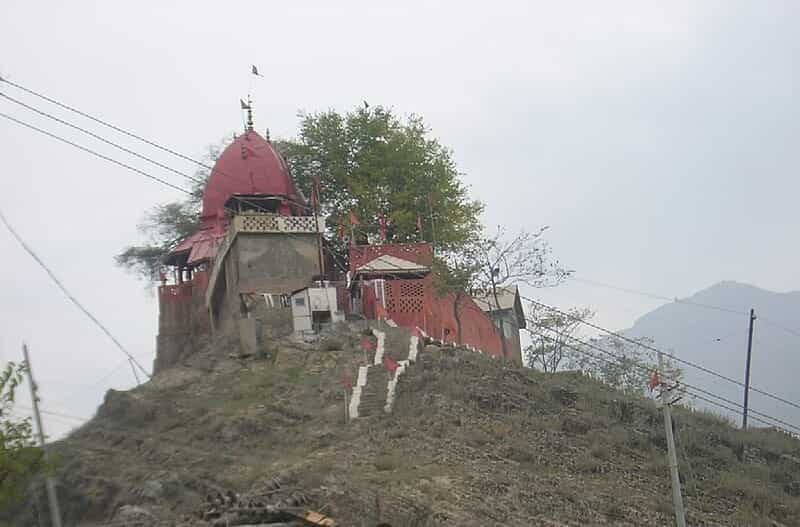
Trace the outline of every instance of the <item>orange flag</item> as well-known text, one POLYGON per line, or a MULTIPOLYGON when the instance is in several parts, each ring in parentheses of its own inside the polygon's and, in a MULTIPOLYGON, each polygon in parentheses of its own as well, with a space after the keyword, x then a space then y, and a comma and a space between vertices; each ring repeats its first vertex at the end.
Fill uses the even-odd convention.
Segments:
POLYGON ((399 363, 387 355, 383 356, 383 364, 387 371, 392 375, 394 375, 399 366, 399 363))
POLYGON ((661 383, 657 369, 656 371, 655 369, 652 373, 650 381, 648 385, 650 392, 655 391, 653 390, 661 384, 661 383))

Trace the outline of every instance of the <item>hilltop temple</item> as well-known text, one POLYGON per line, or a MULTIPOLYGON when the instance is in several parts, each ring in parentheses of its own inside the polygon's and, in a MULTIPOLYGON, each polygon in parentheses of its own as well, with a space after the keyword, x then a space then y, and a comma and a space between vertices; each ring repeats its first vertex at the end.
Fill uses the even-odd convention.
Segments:
POLYGON ((325 223, 295 184, 287 164, 271 142, 254 131, 250 117, 245 133, 234 140, 216 161, 204 190, 198 230, 179 243, 163 261, 172 272, 164 272, 159 290, 159 325, 154 373, 169 367, 196 348, 199 336, 230 335, 238 338, 243 352, 256 352, 266 339, 312 332, 337 321, 362 319, 380 320, 419 331, 443 342, 456 343, 521 364, 519 329, 524 327, 524 316, 516 289, 503 290, 496 302, 464 295, 439 294, 434 290, 432 273, 433 249, 430 243, 363 245, 350 245, 346 268, 334 261, 324 239, 325 223))

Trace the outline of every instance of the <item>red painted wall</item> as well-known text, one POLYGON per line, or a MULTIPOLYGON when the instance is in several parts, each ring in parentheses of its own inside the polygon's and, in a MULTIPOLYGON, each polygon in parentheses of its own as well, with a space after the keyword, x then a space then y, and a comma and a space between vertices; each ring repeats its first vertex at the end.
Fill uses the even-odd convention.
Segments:
MULTIPOLYGON (((454 311, 455 294, 436 295, 431 276, 420 279, 405 279, 385 280, 384 284, 386 295, 386 316, 402 327, 423 329, 429 336, 449 342, 456 343, 458 336, 458 325, 454 311)), ((468 295, 462 295, 458 302, 458 311, 461 322, 461 340, 457 343, 474 347, 486 354, 497 357, 502 357, 502 346, 500 334, 490 319, 475 303, 468 295)), ((372 282, 362 285, 363 313, 366 319, 379 319, 381 314, 372 282)))

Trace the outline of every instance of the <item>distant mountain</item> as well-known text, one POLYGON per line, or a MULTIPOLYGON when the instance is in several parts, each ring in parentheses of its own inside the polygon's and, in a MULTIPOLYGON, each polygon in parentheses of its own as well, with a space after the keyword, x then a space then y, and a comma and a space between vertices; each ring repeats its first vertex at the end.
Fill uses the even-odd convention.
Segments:
MULTIPOLYGON (((771 292, 751 285, 728 281, 723 281, 684 299, 664 305, 639 318, 631 328, 624 333, 630 336, 652 336, 659 348, 671 351, 681 358, 695 362, 740 381, 744 381, 747 343, 748 315, 729 312, 749 313, 750 308, 754 308, 756 314, 751 371, 751 386, 776 394, 795 402, 800 401, 800 291, 784 293, 771 292), (696 304, 721 308, 702 307, 696 304)), ((740 403, 744 400, 742 388, 689 367, 684 367, 686 381, 740 403)), ((751 391, 751 408, 785 420, 800 426, 800 410, 751 391)), ((719 412, 734 417, 737 423, 741 423, 741 416, 715 408, 719 412)), ((701 401, 695 401, 697 407, 709 406, 701 401)), ((753 426, 764 426, 753 419, 753 426)))

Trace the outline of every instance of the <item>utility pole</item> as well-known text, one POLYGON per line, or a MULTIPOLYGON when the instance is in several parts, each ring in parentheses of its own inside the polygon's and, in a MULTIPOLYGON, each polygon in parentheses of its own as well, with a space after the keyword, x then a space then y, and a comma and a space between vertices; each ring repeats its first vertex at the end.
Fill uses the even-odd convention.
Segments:
POLYGON ((345 420, 345 424, 349 423, 350 419, 349 412, 349 406, 348 397, 347 386, 344 386, 344 402, 345 420))
MULTIPOLYGON (((42 422, 38 405, 38 398, 37 394, 38 388, 34 380, 27 344, 23 343, 23 351, 28 377, 31 394, 33 410, 37 428, 39 442, 44 453, 45 462, 49 461, 48 451, 45 443, 45 439, 42 422)), ((53 477, 47 476, 45 480, 51 518, 51 523, 53 527, 62 527, 61 516, 56 493, 53 477)))
POLYGON ((664 377, 664 367, 663 354, 658 351, 659 365, 659 373, 661 377, 661 400, 664 412, 664 420, 668 451, 668 457, 672 486, 672 490, 673 504, 677 527, 686 527, 685 514, 681 490, 672 424, 670 401, 667 400, 668 395, 668 391, 663 383, 664 377))
POLYGON ((749 402, 750 376, 752 343, 755 317, 754 309, 750 310, 749 324, 748 339, 745 376, 745 385, 743 409, 742 429, 747 429, 748 408, 749 402))

